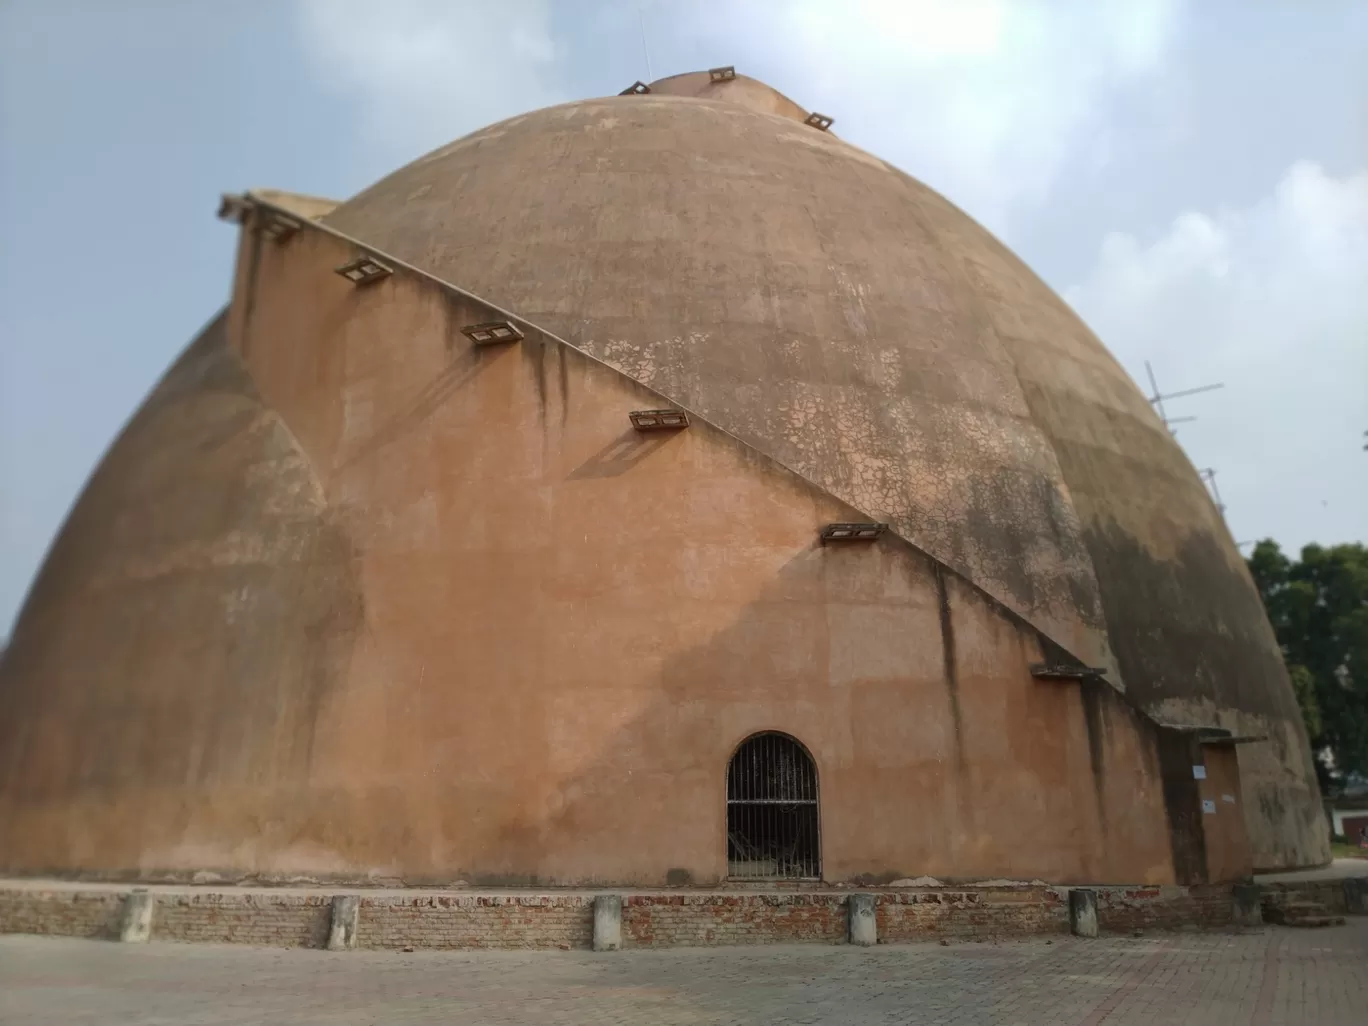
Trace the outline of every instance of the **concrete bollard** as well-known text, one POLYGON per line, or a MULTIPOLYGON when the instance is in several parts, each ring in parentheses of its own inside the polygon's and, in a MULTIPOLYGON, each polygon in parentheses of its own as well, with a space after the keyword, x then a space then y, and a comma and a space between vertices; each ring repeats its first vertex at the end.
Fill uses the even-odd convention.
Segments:
POLYGON ((1232 890, 1232 925, 1250 927, 1262 926, 1263 921, 1262 905, 1261 900, 1262 895, 1261 888, 1256 884, 1235 884, 1232 890))
POLYGON ((331 902, 331 922, 327 949, 331 951, 353 950, 356 946, 359 915, 359 895, 333 895, 331 902))
POLYGON ((861 946, 873 946, 877 944, 876 895, 867 893, 850 894, 848 901, 848 940, 850 944, 861 946))
POLYGON ((119 941, 127 943, 147 943, 150 939, 154 905, 154 896, 145 888, 136 888, 125 897, 119 941))
POLYGON ((1342 882, 1344 896, 1345 912, 1350 915, 1368 915, 1368 877, 1359 877, 1355 878, 1345 878, 1342 882))
POLYGON ((1098 937, 1098 924, 1096 900, 1096 892, 1089 889, 1074 888, 1069 891, 1069 910, 1071 931, 1075 936, 1093 938, 1098 937))
POLYGON ((621 921, 622 899, 620 895, 602 894, 595 897, 593 907, 593 933, 592 946, 594 951, 615 951, 621 948, 621 921))

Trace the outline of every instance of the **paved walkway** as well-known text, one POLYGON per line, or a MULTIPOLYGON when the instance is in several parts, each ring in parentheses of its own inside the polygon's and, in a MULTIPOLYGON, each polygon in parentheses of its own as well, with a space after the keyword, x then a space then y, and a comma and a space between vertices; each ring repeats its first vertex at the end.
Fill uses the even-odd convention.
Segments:
POLYGON ((545 1023, 584 1026, 675 1024, 810 1023, 843 1026, 895 1023, 971 1026, 1247 1026, 1362 1026, 1368 1022, 1368 918, 1358 917, 1345 926, 1318 930, 1267 928, 1239 933, 1167 934, 1130 938, 891 946, 862 951, 843 946, 654 950, 612 953, 344 953, 203 945, 138 945, 0 935, 0 1022, 7 1026, 58 1023, 68 1026, 239 1024, 398 1026, 422 1023, 481 1024, 545 1023))

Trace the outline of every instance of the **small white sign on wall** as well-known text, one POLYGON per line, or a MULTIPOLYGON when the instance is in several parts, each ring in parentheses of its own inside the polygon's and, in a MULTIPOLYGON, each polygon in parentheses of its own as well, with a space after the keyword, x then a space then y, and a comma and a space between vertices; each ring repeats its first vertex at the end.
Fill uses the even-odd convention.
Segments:
POLYGON ((1193 778, 1199 780, 1206 779, 1206 769, 1204 765, 1193 765, 1193 778))
POLYGON ((1202 805, 1204 815, 1205 814, 1214 814, 1216 811, 1216 804, 1214 800, 1203 800, 1202 805))
POLYGON ((1235 796, 1231 794, 1222 794, 1222 801, 1226 803, 1235 804, 1235 796))

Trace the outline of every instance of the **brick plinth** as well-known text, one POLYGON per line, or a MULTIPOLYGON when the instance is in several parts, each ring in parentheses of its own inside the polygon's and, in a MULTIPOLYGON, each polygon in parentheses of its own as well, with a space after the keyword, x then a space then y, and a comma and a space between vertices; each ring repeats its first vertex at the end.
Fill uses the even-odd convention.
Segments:
POLYGON ((324 893, 313 895, 274 894, 265 892, 239 894, 221 892, 199 893, 158 893, 155 902, 152 925, 152 941, 235 943, 283 947, 326 947, 331 922, 331 895, 324 893))
MULTIPOLYGON (((358 900, 355 946, 363 948, 500 949, 588 949, 592 944, 595 894, 587 892, 489 894, 355 890, 358 900)), ((847 942, 850 891, 626 892, 621 897, 621 944, 624 948, 809 942, 835 944, 847 942)), ((151 941, 236 943, 283 947, 327 947, 334 889, 251 889, 155 886, 151 941)), ((873 891, 878 943, 909 942, 934 938, 1007 938, 1068 932, 1067 889, 1031 886, 873 891)), ((97 938, 117 938, 126 886, 16 882, 0 885, 0 933, 34 933, 97 938)), ((1232 893, 1229 885, 1204 888, 1167 887, 1095 888, 1098 923, 1103 934, 1136 930, 1227 926, 1232 918, 1232 893)))
POLYGON ((847 938, 847 915, 844 894, 757 893, 747 894, 634 895, 625 898, 622 916, 623 946, 695 946, 737 944, 812 942, 841 943, 847 938))
POLYGON ((1027 888, 894 892, 881 894, 877 912, 879 941, 890 942, 925 940, 929 937, 963 938, 1036 935, 1068 932, 1066 898, 1050 888, 1027 888))
POLYGON ((366 948, 394 948, 411 947, 459 949, 494 948, 588 948, 592 942, 593 898, 589 895, 443 895, 362 897, 356 946, 366 948))
POLYGON ((50 891, 15 890, 0 888, 0 933, 21 933, 103 939, 118 939, 123 911, 124 893, 111 891, 54 890, 50 891))
POLYGON ((1171 930, 1187 927, 1216 928, 1230 926, 1233 914, 1233 894, 1231 885, 1213 885, 1198 887, 1167 886, 1163 887, 1097 888, 1097 909, 1099 926, 1103 931, 1122 932, 1144 929, 1171 930))

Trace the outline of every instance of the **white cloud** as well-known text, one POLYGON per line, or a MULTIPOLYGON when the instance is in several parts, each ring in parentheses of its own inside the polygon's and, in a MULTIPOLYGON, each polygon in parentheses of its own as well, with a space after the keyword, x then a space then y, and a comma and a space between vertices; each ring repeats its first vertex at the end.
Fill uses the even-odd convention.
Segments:
POLYGON ((555 86, 556 47, 550 32, 550 0, 385 0, 300 0, 297 11, 305 50, 328 84, 356 100, 365 137, 387 150, 388 165, 414 157, 491 122, 566 99, 555 86))
POLYGON ((1287 545, 1361 539, 1368 535, 1368 453, 1361 451, 1368 424, 1368 171, 1336 179, 1312 162, 1299 162, 1289 169, 1270 196, 1246 209, 1183 213, 1164 235, 1146 245, 1129 235, 1109 235, 1089 279, 1065 292, 1067 298, 1140 381, 1145 359, 1152 361, 1166 391, 1223 380, 1225 390, 1171 403, 1170 415, 1197 413, 1199 421, 1179 428, 1179 438, 1199 467, 1213 466, 1238 541, 1272 535, 1287 545))
POLYGON ((394 158, 412 157, 490 121, 570 98, 557 84, 574 69, 586 75, 602 63, 632 65, 636 59, 638 9, 644 10, 656 75, 696 69, 698 61, 677 56, 703 50, 788 92, 800 103, 835 116, 838 131, 940 189, 1007 238, 1013 213, 1036 209, 1064 167, 1081 159, 1098 166, 1108 158, 1101 108, 1112 91, 1137 82, 1151 83, 1162 68, 1181 0, 1131 0, 1113 5, 1080 0, 1040 3, 1018 0, 791 0, 785 2, 580 0, 557 10, 576 14, 560 25, 571 36, 552 42, 552 0, 390 0, 299 0, 305 47, 328 80, 357 99, 371 140, 385 144, 394 158))
POLYGON ((1047 4, 1004 0, 870 0, 836 3, 825 0, 801 0, 791 4, 692 6, 681 16, 686 30, 726 47, 749 48, 792 71, 786 82, 772 82, 800 102, 836 117, 837 131, 940 189, 997 233, 1008 237, 1014 212, 1034 210, 1068 162, 1084 159, 1096 166, 1107 159, 1102 107, 1114 90, 1157 80, 1180 14, 1179 0, 1130 0, 1122 5, 1070 0, 1047 4))

